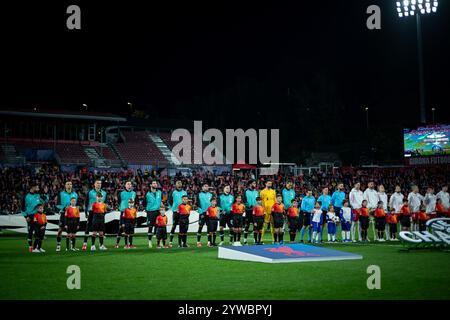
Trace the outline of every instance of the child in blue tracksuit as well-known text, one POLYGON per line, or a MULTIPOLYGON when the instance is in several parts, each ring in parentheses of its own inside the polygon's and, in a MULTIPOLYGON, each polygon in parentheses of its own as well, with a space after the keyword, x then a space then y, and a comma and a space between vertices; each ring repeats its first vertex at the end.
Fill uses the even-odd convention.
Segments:
POLYGON ((327 220, 328 242, 336 242, 336 225, 337 217, 334 210, 334 206, 330 204, 328 209, 327 216, 327 220))
POLYGON ((346 199, 343 203, 343 207, 341 208, 339 217, 340 217, 342 233, 342 242, 351 242, 350 238, 350 234, 352 219, 352 209, 349 207, 349 203, 346 199))

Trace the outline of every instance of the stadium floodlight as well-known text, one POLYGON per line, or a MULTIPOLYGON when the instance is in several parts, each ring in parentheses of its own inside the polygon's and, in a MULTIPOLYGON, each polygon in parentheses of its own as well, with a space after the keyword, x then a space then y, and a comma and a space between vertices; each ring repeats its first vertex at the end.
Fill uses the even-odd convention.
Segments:
POLYGON ((428 14, 437 12, 438 0, 405 0, 401 1, 396 2, 398 17, 403 17, 412 16, 420 14, 425 15, 423 14, 428 14))
POLYGON ((426 15, 437 12, 438 4, 439 6, 438 0, 405 0, 401 1, 396 1, 396 7, 397 13, 400 18, 412 16, 416 16, 417 32, 417 40, 419 68, 419 77, 420 105, 420 122, 425 125, 426 121, 425 95, 425 91, 423 69, 422 46, 421 23, 420 15, 426 15))

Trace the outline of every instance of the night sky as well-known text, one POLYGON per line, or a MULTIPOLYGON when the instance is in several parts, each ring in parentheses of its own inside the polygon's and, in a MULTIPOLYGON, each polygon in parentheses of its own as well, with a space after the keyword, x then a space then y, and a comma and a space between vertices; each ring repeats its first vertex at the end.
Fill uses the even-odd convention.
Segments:
MULTIPOLYGON (((308 151, 339 151, 344 159, 357 159, 369 141, 374 150, 371 156, 377 159, 400 159, 402 152, 402 127, 417 127, 419 119, 418 73, 415 18, 397 18, 395 1, 221 1, 53 1, 31 1, 2 6, 0 10, 0 30, 2 45, 2 96, 0 107, 79 110, 81 103, 88 103, 90 111, 107 111, 127 115, 127 101, 156 119, 178 118, 204 121, 204 127, 233 128, 281 128, 282 158, 308 151), (66 29, 66 9, 69 4, 80 4, 82 30, 66 29), (381 30, 367 30, 366 25, 366 9, 371 3, 381 6, 381 30), (364 106, 369 108, 369 130, 367 134, 364 106)), ((426 93, 427 117, 431 121, 431 108, 436 107, 436 122, 449 123, 450 25, 448 1, 440 1, 437 13, 423 17, 422 22, 426 93)))

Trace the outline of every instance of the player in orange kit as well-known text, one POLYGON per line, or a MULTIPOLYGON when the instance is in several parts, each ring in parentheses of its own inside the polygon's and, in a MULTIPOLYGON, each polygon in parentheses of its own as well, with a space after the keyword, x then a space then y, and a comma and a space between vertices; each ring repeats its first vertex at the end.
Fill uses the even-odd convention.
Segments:
POLYGON ((133 244, 133 238, 137 215, 137 210, 134 206, 134 201, 131 197, 128 201, 128 208, 125 208, 122 213, 121 220, 121 227, 125 234, 125 244, 124 249, 132 249, 136 248, 133 244))
POLYGON ((284 205, 282 202, 282 197, 279 193, 276 197, 276 202, 272 207, 272 218, 274 230, 274 244, 278 244, 282 241, 281 236, 281 231, 284 224, 284 215, 285 211, 284 209, 284 205))
POLYGON ((237 195, 231 209, 232 216, 233 234, 233 246, 240 246, 242 245, 240 241, 242 228, 243 224, 243 215, 245 210, 245 206, 242 202, 242 197, 241 195, 237 195))
POLYGON ((206 209, 207 225, 208 241, 207 246, 210 247, 216 246, 216 233, 218 225, 219 218, 218 217, 218 211, 217 202, 216 198, 211 198, 210 203, 212 204, 206 209))
POLYGON ((162 248, 162 247, 167 248, 166 244, 167 234, 167 226, 168 220, 166 215, 165 214, 165 210, 164 206, 161 206, 159 211, 159 215, 157 216, 155 221, 156 229, 157 247, 158 249, 162 248), (160 244, 162 240, 163 245, 161 248, 160 244))
POLYGON ((66 251, 70 250, 74 251, 78 251, 75 245, 76 239, 76 234, 78 230, 79 226, 80 217, 79 208, 76 206, 77 198, 73 197, 70 200, 70 206, 67 207, 65 211, 65 222, 67 230, 66 245, 66 251), (69 242, 71 242, 71 246, 69 250, 69 242))
POLYGON ((103 251, 108 249, 104 245, 105 220, 105 215, 108 209, 107 205, 103 201, 103 197, 102 193, 98 192, 96 196, 97 201, 92 204, 92 208, 91 210, 93 215, 92 222, 92 229, 93 231, 91 239, 92 240, 91 251, 96 251, 95 241, 98 233, 100 245, 98 249, 103 251))
POLYGON ((254 234, 255 244, 257 245, 261 245, 264 243, 261 241, 262 237, 262 230, 264 222, 264 218, 265 214, 264 211, 264 207, 262 206, 262 202, 261 197, 257 197, 256 200, 256 204, 253 208, 253 216, 254 234))
POLYGON ((299 215, 298 203, 296 199, 292 199, 291 201, 291 205, 288 209, 287 212, 288 220, 290 235, 290 242, 294 242, 295 240, 297 231, 300 231, 301 227, 299 215))
POLYGON ((45 251, 42 247, 42 242, 44 238, 47 221, 46 215, 44 212, 44 207, 41 203, 36 206, 36 212, 33 216, 33 220, 35 232, 35 239, 34 246, 32 252, 35 253, 44 253, 45 251))

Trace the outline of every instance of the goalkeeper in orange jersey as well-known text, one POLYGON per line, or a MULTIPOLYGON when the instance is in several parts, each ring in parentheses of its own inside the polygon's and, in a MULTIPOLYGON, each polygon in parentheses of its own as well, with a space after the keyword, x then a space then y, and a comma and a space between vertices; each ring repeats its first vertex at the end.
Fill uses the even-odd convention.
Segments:
POLYGON ((272 208, 276 201, 276 194, 275 190, 272 189, 272 181, 267 181, 266 184, 265 188, 260 192, 260 197, 261 197, 265 215, 264 220, 264 222, 261 236, 264 237, 265 231, 266 230, 268 225, 270 224, 270 228, 272 236, 272 241, 274 241, 274 231, 272 215, 272 208))

